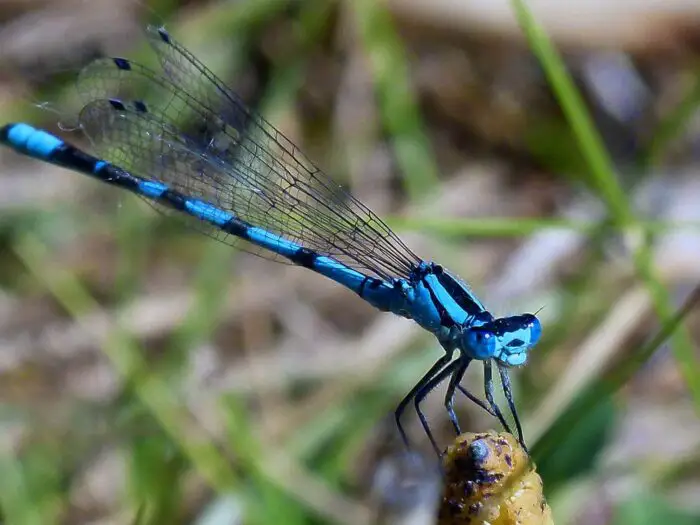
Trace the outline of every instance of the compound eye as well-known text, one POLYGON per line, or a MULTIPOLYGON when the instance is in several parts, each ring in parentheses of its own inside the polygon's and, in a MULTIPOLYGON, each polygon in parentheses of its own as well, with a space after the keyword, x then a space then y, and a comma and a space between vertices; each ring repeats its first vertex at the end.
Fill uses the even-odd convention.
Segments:
POLYGON ((474 340, 478 342, 480 344, 485 344, 485 342, 492 338, 492 334, 489 332, 487 332, 476 330, 474 332, 474 340))
POLYGON ((473 328, 466 331, 463 338, 463 343, 467 351, 477 359, 488 359, 494 356, 495 354, 497 339, 491 331, 477 328, 473 328))
POLYGON ((529 324, 530 330, 531 346, 536 344, 539 340, 541 336, 542 331, 542 327, 540 322, 537 318, 533 316, 533 318, 529 324))

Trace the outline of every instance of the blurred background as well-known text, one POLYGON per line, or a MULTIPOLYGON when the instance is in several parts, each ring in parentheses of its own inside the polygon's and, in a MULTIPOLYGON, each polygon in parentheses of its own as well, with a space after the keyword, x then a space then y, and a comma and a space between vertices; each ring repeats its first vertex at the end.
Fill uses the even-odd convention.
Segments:
MULTIPOLYGON (((67 128, 79 109, 73 83, 77 71, 96 55, 115 54, 154 64, 142 32, 147 23, 161 24, 342 184, 382 216, 420 256, 440 262, 464 278, 497 316, 540 310, 545 335, 526 366, 511 374, 520 415, 557 524, 700 523, 700 419, 699 315, 691 306, 673 336, 664 340, 700 279, 700 4, 693 0, 602 2, 531 1, 532 15, 549 34, 573 80, 571 85, 531 22, 507 0, 239 0, 235 1, 1 0, 0 5, 0 122, 26 121, 87 145, 67 128)), ((353 294, 305 270, 263 261, 192 232, 156 213, 136 197, 0 148, 0 391, 1 411, 0 521, 7 524, 90 523, 304 524, 433 523, 440 486, 429 465, 436 459, 411 410, 405 417, 425 466, 407 461, 392 418, 395 406, 442 352, 436 341, 410 322, 378 313, 353 294)), ((442 447, 455 439, 438 389, 424 405, 442 447)), ((496 421, 461 397, 456 407, 464 430, 498 429, 496 421)), ((463 384, 478 395, 484 390, 481 366, 472 366, 463 384)))

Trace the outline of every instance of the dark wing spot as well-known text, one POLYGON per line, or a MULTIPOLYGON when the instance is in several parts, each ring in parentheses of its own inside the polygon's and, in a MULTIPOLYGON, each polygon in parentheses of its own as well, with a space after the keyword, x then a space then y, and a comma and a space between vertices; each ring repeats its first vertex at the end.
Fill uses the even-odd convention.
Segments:
POLYGON ((117 67, 118 68, 122 70, 130 70, 131 66, 128 60, 123 58, 113 58, 113 61, 117 67))

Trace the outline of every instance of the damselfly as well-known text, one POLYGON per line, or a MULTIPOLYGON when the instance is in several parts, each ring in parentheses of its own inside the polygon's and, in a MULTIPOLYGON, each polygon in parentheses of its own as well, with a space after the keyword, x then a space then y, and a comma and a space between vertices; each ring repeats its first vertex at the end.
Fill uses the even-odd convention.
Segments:
POLYGON ((91 141, 98 156, 88 154, 51 134, 24 123, 7 124, 0 129, 0 141, 23 154, 91 176, 99 180, 137 194, 162 211, 175 211, 197 228, 232 246, 244 240, 242 249, 309 269, 352 290, 375 308, 409 319, 435 335, 445 352, 399 404, 394 415, 403 441, 409 443, 400 418, 411 400, 434 449, 440 452, 419 404, 441 382, 449 380, 444 404, 456 432, 462 433, 453 405, 457 389, 496 417, 510 433, 509 426, 494 399, 493 364, 498 368, 505 395, 522 444, 523 438, 510 387, 508 368, 525 364, 529 351, 540 339, 541 324, 533 313, 495 319, 463 281, 440 265, 420 258, 373 212, 321 172, 293 144, 242 100, 162 27, 148 27, 147 36, 158 57, 160 68, 156 71, 123 58, 97 59, 78 74, 77 87, 84 104, 78 116, 79 127, 91 141), (473 359, 483 362, 486 404, 459 385, 473 359))

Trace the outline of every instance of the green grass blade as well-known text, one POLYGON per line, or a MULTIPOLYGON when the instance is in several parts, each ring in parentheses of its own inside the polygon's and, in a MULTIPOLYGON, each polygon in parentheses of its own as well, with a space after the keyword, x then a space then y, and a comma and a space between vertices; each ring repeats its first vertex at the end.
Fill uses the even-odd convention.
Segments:
POLYGON ((580 94, 566 68, 560 56, 542 27, 537 22, 527 7, 524 0, 511 0, 519 23, 524 32, 530 47, 539 60, 551 85, 553 91, 578 142, 583 155, 590 167, 591 182, 598 194, 603 200, 617 225, 627 225, 635 220, 627 200, 627 195, 617 180, 614 167, 580 94))
POLYGON ((585 420, 592 411, 600 404, 602 399, 608 399, 614 396, 634 375, 639 369, 674 333, 678 333, 678 329, 688 315, 700 302, 700 284, 693 291, 678 311, 663 324, 657 334, 635 354, 628 359, 618 364, 603 378, 599 379, 592 384, 582 393, 564 410, 550 427, 548 432, 537 442, 532 451, 535 458, 544 458, 554 453, 562 441, 566 439, 576 428, 580 421, 585 420))
MULTIPOLYGON (((217 491, 226 492, 237 486, 238 480, 225 457, 202 431, 197 432, 197 427, 192 425, 190 415, 182 410, 181 402, 163 381, 149 372, 138 344, 118 325, 104 345, 103 350, 119 373, 130 382, 142 403, 148 408, 165 430, 181 448, 207 483, 217 491)), ((50 256, 41 242, 31 235, 26 235, 14 245, 16 254, 37 278, 41 279, 60 304, 80 323, 86 314, 98 312, 100 307, 75 277, 66 271, 59 271, 48 262, 50 256)), ((92 327, 85 325, 84 329, 89 333, 92 327)))
POLYGON ((361 39, 366 50, 372 70, 383 124, 391 140, 410 197, 416 199, 422 196, 438 182, 438 169, 432 154, 430 144, 425 132, 410 79, 409 69, 404 49, 385 4, 374 0, 356 0, 347 4, 353 10, 361 39))
MULTIPOLYGON (((584 157, 590 166, 592 181, 599 195, 603 200, 615 225, 619 227, 638 225, 624 190, 616 179, 613 166, 582 99, 561 58, 543 29, 532 15, 523 0, 511 0, 515 13, 533 52, 538 57, 566 117, 578 141, 584 157)), ((638 275, 647 287, 652 297, 656 312, 662 322, 670 322, 673 309, 669 294, 653 267, 651 237, 639 227, 642 241, 632 255, 638 275)), ((700 361, 695 357, 692 342, 686 330, 681 327, 673 337, 673 350, 682 372, 686 384, 691 391, 696 408, 700 412, 700 361)))
POLYGON ((668 146, 686 127, 690 120, 696 115, 697 109, 700 105, 700 74, 686 95, 682 100, 663 120, 657 129, 656 129, 648 148, 641 161, 642 167, 647 169, 660 163, 668 146))

